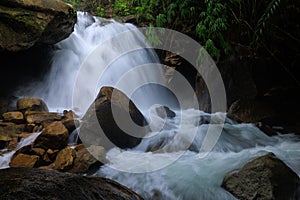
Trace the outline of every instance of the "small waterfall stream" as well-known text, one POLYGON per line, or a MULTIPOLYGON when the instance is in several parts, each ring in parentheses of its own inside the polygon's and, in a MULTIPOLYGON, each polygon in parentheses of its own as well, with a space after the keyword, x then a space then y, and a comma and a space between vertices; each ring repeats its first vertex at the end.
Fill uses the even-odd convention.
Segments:
MULTIPOLYGON (((5 154, 1 156, 0 157, 0 169, 8 168, 9 167, 9 163, 11 159, 15 152, 23 147, 31 144, 38 136, 41 132, 35 132, 27 138, 22 138, 20 142, 18 142, 18 144, 14 151, 9 151, 11 152, 5 154)), ((4 151, 6 150, 1 150, 4 151)))
MULTIPOLYGON (((192 109, 184 110, 176 110, 176 104, 167 92, 156 87, 141 88, 133 100, 142 110, 147 109, 154 103, 168 105, 173 108, 177 114, 175 118, 167 120, 165 128, 158 133, 154 132, 148 134, 154 137, 145 138, 136 148, 127 151, 116 148, 110 150, 107 154, 107 158, 110 162, 99 169, 95 176, 99 175, 114 179, 134 190, 146 199, 183 200, 201 199, 205 200, 226 199, 236 199, 221 187, 222 180, 227 173, 242 166, 251 159, 272 152, 281 159, 300 176, 300 141, 292 134, 268 137, 252 124, 236 124, 227 118, 221 136, 211 152, 205 158, 201 158, 198 152, 209 125, 199 123, 199 119, 211 116, 201 111, 192 109), (197 130, 191 146, 187 151, 184 147, 184 143, 191 140, 190 135, 190 130, 197 130), (161 152, 147 152, 151 147, 168 144, 161 152), (178 134, 179 122, 182 130, 182 134, 178 134), (181 115, 185 115, 185 121, 180 121, 181 115), (165 166, 153 170, 157 166, 165 166)), ((17 96, 30 96, 44 99, 51 111, 61 111, 65 109, 75 109, 72 101, 75 83, 82 64, 87 57, 98 45, 107 41, 121 32, 137 28, 131 24, 122 24, 112 20, 105 20, 94 17, 78 11, 78 21, 75 27, 75 31, 65 40, 57 44, 58 49, 55 53, 51 71, 44 81, 40 83, 35 83, 18 92, 17 96)), ((79 93, 85 99, 76 106, 83 114, 96 96, 100 88, 105 85, 115 86, 124 73, 130 71, 132 67, 150 63, 159 63, 157 56, 151 49, 147 49, 128 53, 111 64, 96 86, 88 84, 90 76, 93 71, 87 71, 82 80, 87 85, 79 93)), ((99 60, 103 62, 103 67, 107 66, 105 55, 117 55, 122 46, 128 46, 138 43, 145 45, 142 34, 133 36, 120 43, 111 40, 99 60)), ((163 79, 163 72, 158 70, 153 70, 149 74, 135 74, 134 79, 145 79, 154 80, 163 79)), ((224 118, 225 113, 216 113, 220 118, 224 118)), ((3 168, 6 162, 3 157, 1 161, 3 168)), ((219 123, 211 125, 218 128, 219 123)))

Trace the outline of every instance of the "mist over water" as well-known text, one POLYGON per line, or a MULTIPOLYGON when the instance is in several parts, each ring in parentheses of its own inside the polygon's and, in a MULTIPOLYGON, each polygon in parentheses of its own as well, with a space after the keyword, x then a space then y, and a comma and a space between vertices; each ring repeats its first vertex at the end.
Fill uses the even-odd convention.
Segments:
MULTIPOLYGON (((61 112, 65 109, 72 109, 78 112, 79 115, 83 115, 95 98, 102 86, 112 86, 116 87, 121 78, 127 73, 131 72, 131 78, 127 84, 131 84, 134 86, 139 82, 158 82, 164 79, 163 69, 153 68, 142 74, 139 70, 130 72, 135 68, 147 64, 151 67, 151 63, 159 63, 159 59, 153 49, 145 43, 145 38, 143 34, 139 32, 132 32, 132 34, 127 34, 125 38, 115 39, 120 33, 132 30, 137 29, 134 25, 127 23, 119 23, 112 19, 104 19, 95 17, 83 12, 78 12, 78 21, 74 28, 74 32, 66 39, 56 44, 57 49, 54 52, 51 69, 49 73, 42 82, 32 83, 16 92, 16 96, 20 97, 24 96, 37 97, 45 100, 50 110, 61 112), (129 48, 140 45, 140 49, 121 54, 124 47, 129 48), (88 56, 99 46, 103 49, 97 51, 97 56, 92 58, 88 56), (91 82, 92 76, 100 72, 104 72, 97 76, 97 85, 91 82), (81 65, 87 60, 93 66, 89 68, 81 65), (74 98, 74 94, 80 95, 80 101, 72 102, 74 98), (115 58, 112 63, 109 62, 111 57, 115 58), (75 89, 77 93, 74 93, 75 89)), ((143 89, 138 89, 132 94, 128 94, 141 110, 146 110, 155 103, 168 104, 172 106, 176 105, 176 100, 168 99, 167 96, 172 95, 166 89, 152 84, 152 85, 139 86, 143 89)))
MULTIPOLYGON (((134 190, 146 199, 183 200, 187 199, 191 200, 196 199, 210 200, 221 199, 236 199, 220 186, 225 175, 231 171, 241 167, 250 160, 267 153, 272 152, 289 166, 300 176, 300 146, 299 139, 292 134, 269 137, 252 124, 237 124, 226 117, 226 113, 217 113, 211 115, 195 109, 179 110, 172 94, 162 87, 153 85, 143 86, 130 96, 145 115, 153 104, 169 105, 176 113, 176 117, 166 121, 163 129, 156 132, 150 132, 147 137, 135 148, 127 151, 117 148, 112 149, 106 154, 110 164, 102 166, 95 175, 99 175, 114 179, 134 190), (209 118, 213 115, 217 118, 226 120, 220 138, 210 153, 205 157, 201 159, 199 152, 208 128, 209 118), (149 149, 157 148, 156 152, 148 152, 149 149)), ((60 42, 56 45, 58 49, 54 53, 53 61, 51 70, 43 82, 33 83, 17 92, 16 96, 26 96, 43 98, 51 111, 61 111, 65 109, 72 109, 80 114, 84 114, 102 86, 115 86, 123 76, 135 67, 145 64, 154 63, 160 63, 153 49, 145 49, 129 52, 125 55, 119 56, 122 48, 139 44, 143 47, 147 46, 143 34, 134 34, 121 41, 110 39, 125 31, 136 29, 133 24, 122 24, 112 20, 97 18, 78 11, 78 21, 73 32, 69 38, 60 42), (89 84, 92 74, 96 73, 94 68, 81 69, 82 65, 90 55, 100 44, 105 44, 96 60, 91 60, 93 64, 105 69, 96 85, 89 84), (82 100, 76 103, 72 102, 74 90, 78 90, 78 95, 82 96, 82 100), (83 88, 74 88, 79 76, 83 88), (113 63, 107 62, 111 56, 117 56, 113 63)), ((138 70, 131 76, 133 81, 145 80, 151 82, 164 80, 163 71, 155 68, 142 72, 138 70)), ((217 130, 221 125, 216 121, 210 125, 217 130)), ((153 120, 158 124, 162 119, 157 115, 153 120)))

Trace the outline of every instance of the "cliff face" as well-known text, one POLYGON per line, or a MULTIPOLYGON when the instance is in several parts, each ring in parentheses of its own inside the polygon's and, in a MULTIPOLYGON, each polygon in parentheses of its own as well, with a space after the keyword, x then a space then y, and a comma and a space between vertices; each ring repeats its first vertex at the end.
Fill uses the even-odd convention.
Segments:
POLYGON ((53 44, 64 39, 69 36, 72 32, 77 19, 75 10, 70 5, 58 0, 4 0, 0 2, 0 50, 13 51, 19 51, 28 49, 37 44, 53 44))

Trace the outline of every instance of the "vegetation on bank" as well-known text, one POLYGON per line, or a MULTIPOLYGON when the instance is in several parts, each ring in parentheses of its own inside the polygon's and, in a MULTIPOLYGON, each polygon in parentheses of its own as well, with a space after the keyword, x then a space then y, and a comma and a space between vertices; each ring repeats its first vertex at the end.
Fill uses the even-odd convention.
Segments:
POLYGON ((258 51, 264 51, 272 57, 276 59, 277 46, 272 43, 277 40, 284 40, 286 38, 299 44, 300 38, 296 38, 299 31, 299 27, 295 26, 297 22, 296 16, 299 16, 300 9, 296 0, 263 0, 259 1, 255 0, 231 0, 227 1, 221 0, 121 0, 63 0, 73 5, 78 10, 83 10, 102 17, 112 17, 116 18, 131 15, 135 15, 137 25, 142 26, 146 25, 150 26, 170 28, 189 35, 201 43, 216 60, 226 56, 234 50, 233 48, 241 48, 245 51, 247 51, 245 56, 255 57, 258 51))

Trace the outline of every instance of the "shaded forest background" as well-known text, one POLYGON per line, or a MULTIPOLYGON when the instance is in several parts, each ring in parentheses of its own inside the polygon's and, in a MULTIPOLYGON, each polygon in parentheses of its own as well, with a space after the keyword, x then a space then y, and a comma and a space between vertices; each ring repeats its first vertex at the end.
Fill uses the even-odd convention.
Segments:
MULTIPOLYGON (((227 1, 221 0, 117 0, 65 0, 78 10, 88 12, 94 15, 107 18, 124 19, 138 26, 163 27, 178 31, 191 37, 198 42, 207 50, 214 60, 222 75, 226 89, 228 109, 235 100, 247 98, 263 98, 267 95, 276 95, 271 99, 276 99, 276 107, 284 108, 284 113, 290 112, 299 97, 300 74, 297 69, 300 64, 300 28, 299 24, 300 14, 300 2, 296 0, 231 0, 227 1)), ((175 68, 184 75, 195 87, 199 102, 202 110, 209 112, 210 104, 209 94, 204 82, 188 63, 183 63, 175 68)), ((166 60, 166 53, 159 55, 162 61, 166 60)), ((163 64, 173 65, 169 63, 163 64)))
POLYGON ((134 23, 139 26, 148 26, 163 27, 175 30, 187 34, 199 42, 210 54, 214 58, 216 62, 229 58, 230 55, 238 53, 240 59, 246 57, 254 59, 272 59, 282 66, 290 75, 292 79, 296 79, 292 73, 297 64, 295 63, 299 56, 299 15, 300 12, 299 1, 293 0, 263 0, 259 1, 253 0, 231 0, 227 1, 217 0, 143 0, 63 0, 73 5, 77 10, 86 11, 97 16, 118 18, 126 16, 131 16, 135 19, 134 23))

